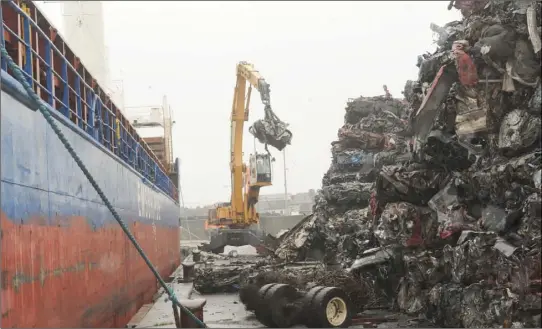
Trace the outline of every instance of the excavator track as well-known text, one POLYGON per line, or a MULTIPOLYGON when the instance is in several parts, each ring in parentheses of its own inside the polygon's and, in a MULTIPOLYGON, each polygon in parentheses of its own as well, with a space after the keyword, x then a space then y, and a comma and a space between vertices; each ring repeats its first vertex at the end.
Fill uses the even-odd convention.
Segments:
POLYGON ((225 245, 236 246, 251 245, 258 249, 262 244, 263 233, 257 230, 243 229, 236 229, 223 228, 211 231, 211 235, 210 242, 201 246, 202 250, 219 254, 219 253, 223 253, 225 245))

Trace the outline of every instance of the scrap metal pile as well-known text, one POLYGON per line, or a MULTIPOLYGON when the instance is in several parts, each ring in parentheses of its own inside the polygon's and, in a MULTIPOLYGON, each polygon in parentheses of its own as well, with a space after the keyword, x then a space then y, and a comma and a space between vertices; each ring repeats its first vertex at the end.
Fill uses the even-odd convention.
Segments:
POLYGON ((385 96, 357 98, 349 101, 346 108, 345 123, 338 133, 338 140, 332 143, 332 165, 324 176, 321 189, 315 200, 314 214, 285 234, 275 253, 279 259, 291 261, 320 260, 347 268, 358 282, 365 284, 367 294, 383 297, 384 301, 365 301, 363 307, 379 305, 396 308, 411 315, 423 315, 436 325, 448 327, 491 327, 495 326, 540 327, 542 295, 541 280, 541 132, 540 38, 541 1, 451 1, 464 15, 463 20, 449 23, 442 27, 432 24, 431 28, 437 36, 438 51, 418 57, 419 80, 406 82, 403 100, 393 99, 387 90, 385 96))

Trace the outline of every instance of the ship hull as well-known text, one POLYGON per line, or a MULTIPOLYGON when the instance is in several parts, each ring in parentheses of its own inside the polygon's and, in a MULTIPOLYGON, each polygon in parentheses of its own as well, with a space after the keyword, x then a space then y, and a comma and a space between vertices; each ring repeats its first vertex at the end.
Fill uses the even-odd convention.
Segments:
MULTIPOLYGON (((157 281, 102 201, 40 113, 32 110, 20 85, 2 71, 1 118, 1 283, 1 327, 123 327, 142 305, 150 301, 157 288, 157 281)), ((62 116, 52 112, 65 135, 162 276, 168 276, 180 263, 179 204, 148 183, 136 172, 62 116)))

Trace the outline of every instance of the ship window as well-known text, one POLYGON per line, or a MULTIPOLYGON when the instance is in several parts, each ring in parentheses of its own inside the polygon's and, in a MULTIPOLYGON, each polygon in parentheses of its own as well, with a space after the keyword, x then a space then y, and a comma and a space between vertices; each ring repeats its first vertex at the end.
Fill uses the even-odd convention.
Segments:
POLYGON ((256 166, 258 174, 270 174, 271 172, 270 162, 268 158, 257 158, 256 162, 256 166))

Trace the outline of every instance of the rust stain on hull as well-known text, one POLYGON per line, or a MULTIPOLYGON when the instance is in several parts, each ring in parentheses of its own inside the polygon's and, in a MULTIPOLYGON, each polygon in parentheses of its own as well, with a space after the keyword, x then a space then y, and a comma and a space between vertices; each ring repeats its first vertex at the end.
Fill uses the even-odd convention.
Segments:
MULTIPOLYGON (((114 221, 94 231, 83 217, 69 217, 69 225, 43 225, 43 219, 36 218, 23 224, 16 224, 1 212, 2 241, 1 320, 2 327, 123 327, 142 305, 150 301, 157 288, 157 281, 119 226, 114 221)), ((130 229, 143 249, 163 277, 167 276, 180 265, 179 230, 174 228, 138 223, 130 225, 130 229)))

